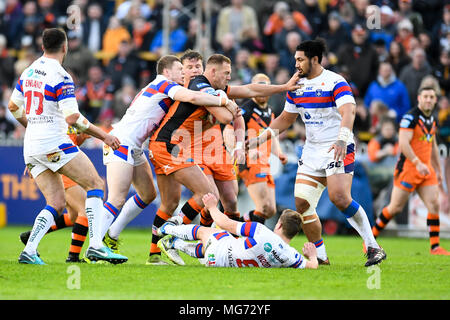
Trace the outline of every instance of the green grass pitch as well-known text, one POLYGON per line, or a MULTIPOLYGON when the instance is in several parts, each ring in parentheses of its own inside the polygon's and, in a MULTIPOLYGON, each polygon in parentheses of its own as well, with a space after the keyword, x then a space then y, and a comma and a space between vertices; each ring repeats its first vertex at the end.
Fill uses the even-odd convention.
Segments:
MULTIPOLYGON (((145 266, 150 244, 151 231, 140 229, 126 229, 121 236, 122 241, 121 252, 130 259, 124 265, 111 265, 65 264, 70 241, 70 228, 46 235, 39 246, 41 256, 48 266, 21 265, 16 261, 23 247, 18 236, 29 227, 8 226, 0 230, 0 299, 5 300, 69 299, 158 300, 296 300, 300 299, 317 300, 450 300, 450 256, 430 256, 428 239, 379 238, 379 242, 387 253, 387 259, 377 268, 369 269, 364 267, 365 258, 362 252, 362 242, 358 236, 330 236, 324 238, 331 265, 321 266, 316 270, 238 268, 205 268, 192 258, 182 254, 187 266, 145 266)), ((299 250, 306 239, 304 235, 298 235, 291 244, 299 250)), ((441 240, 441 245, 449 250, 450 240, 441 240)))

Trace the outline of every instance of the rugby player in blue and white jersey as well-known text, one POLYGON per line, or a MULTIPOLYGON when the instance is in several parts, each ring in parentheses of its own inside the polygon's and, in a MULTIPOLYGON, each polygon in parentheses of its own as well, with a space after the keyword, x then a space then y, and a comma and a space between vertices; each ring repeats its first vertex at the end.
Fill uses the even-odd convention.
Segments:
POLYGON ((127 262, 127 258, 113 253, 110 249, 103 245, 100 236, 100 221, 103 204, 104 184, 91 161, 70 139, 67 133, 69 124, 81 131, 98 138, 115 150, 119 147, 120 142, 116 137, 106 133, 88 121, 79 111, 74 92, 74 84, 71 76, 61 67, 68 48, 66 33, 62 29, 56 28, 43 30, 43 48, 44 54, 30 65, 21 75, 12 94, 8 107, 11 112, 26 129, 24 140, 24 160, 29 172, 46 199, 46 206, 37 216, 29 238, 25 247, 19 257, 19 263, 32 264, 45 264, 37 253, 37 246, 42 238, 66 206, 64 188, 60 173, 65 175, 77 183, 88 192, 85 205, 89 228, 89 247, 86 254, 90 260, 106 260, 113 263, 127 262))
POLYGON ((298 212, 288 209, 282 213, 273 231, 258 222, 240 222, 231 219, 217 209, 218 200, 211 192, 203 196, 202 201, 219 229, 192 224, 181 225, 182 219, 178 216, 172 217, 163 225, 157 231, 159 235, 169 235, 158 241, 158 245, 163 253, 170 249, 177 249, 202 260, 205 266, 212 267, 247 267, 316 269, 318 265, 315 246, 310 242, 305 243, 303 250, 304 256, 288 244, 299 232, 301 225, 301 219, 298 212), (190 242, 194 240, 201 240, 198 242, 190 242), (234 234, 239 235, 236 239, 234 234))
POLYGON ((296 208, 302 217, 302 228, 309 241, 317 245, 319 264, 329 264, 322 236, 322 226, 316 211, 316 207, 323 191, 327 186, 330 200, 345 216, 350 224, 361 236, 367 249, 367 261, 365 266, 377 264, 387 257, 385 252, 377 243, 371 231, 370 223, 364 210, 351 196, 351 189, 355 160, 355 144, 352 131, 355 117, 355 101, 350 87, 343 77, 331 71, 324 69, 321 65, 322 56, 326 51, 325 43, 319 39, 302 42, 297 48, 295 54, 296 66, 302 78, 298 81, 302 88, 287 93, 284 111, 274 120, 264 133, 248 142, 248 147, 253 148, 276 135, 276 131, 281 132, 289 128, 296 120, 299 114, 304 122, 306 130, 306 140, 299 163, 294 191, 296 208))

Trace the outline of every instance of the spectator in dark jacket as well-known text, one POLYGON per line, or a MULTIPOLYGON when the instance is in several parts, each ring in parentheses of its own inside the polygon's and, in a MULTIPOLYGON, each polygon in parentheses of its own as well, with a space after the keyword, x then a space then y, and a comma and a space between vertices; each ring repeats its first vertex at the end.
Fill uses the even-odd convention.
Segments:
POLYGON ((329 51, 336 54, 342 45, 351 42, 351 38, 349 32, 342 26, 340 14, 334 11, 328 15, 328 28, 319 35, 326 41, 327 45, 329 51))
POLYGON ((124 80, 128 78, 132 80, 135 87, 142 87, 141 79, 143 78, 145 73, 147 73, 147 67, 144 61, 137 56, 135 50, 134 52, 130 42, 124 39, 119 46, 119 51, 116 57, 111 60, 107 67, 107 75, 111 78, 114 90, 118 90, 122 85, 124 80))
POLYGON ((413 107, 417 105, 417 91, 423 78, 428 75, 432 72, 432 70, 428 62, 427 62, 425 53, 422 48, 415 48, 412 53, 412 61, 409 65, 405 66, 400 75, 399 80, 404 83, 407 88, 412 106, 413 107))
POLYGON ((88 5, 87 12, 87 16, 85 20, 82 25, 83 35, 83 44, 92 52, 96 52, 102 49, 102 43, 103 35, 107 28, 108 22, 103 15, 103 10, 100 4, 96 3, 88 5))
POLYGON ((342 46, 337 55, 338 57, 338 65, 347 67, 349 71, 349 74, 352 80, 358 88, 363 97, 370 83, 370 82, 374 80, 376 76, 378 67, 378 59, 377 54, 373 46, 367 42, 367 31, 360 25, 355 25, 352 31, 352 43, 342 46))

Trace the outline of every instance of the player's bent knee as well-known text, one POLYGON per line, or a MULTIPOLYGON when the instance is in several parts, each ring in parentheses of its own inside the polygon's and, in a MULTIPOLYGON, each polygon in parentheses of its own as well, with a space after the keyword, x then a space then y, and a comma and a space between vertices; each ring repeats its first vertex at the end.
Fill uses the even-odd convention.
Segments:
POLYGON ((310 207, 310 208, 300 215, 302 222, 302 224, 309 224, 319 220, 319 218, 316 212, 315 208, 310 207))
POLYGON ((300 213, 302 213, 306 211, 310 206, 309 202, 304 199, 298 198, 296 196, 295 201, 296 211, 300 213))
POLYGON ((324 185, 313 179, 302 175, 302 179, 310 181, 308 184, 304 183, 296 183, 295 186, 294 192, 296 204, 303 208, 298 209, 305 209, 301 211, 313 209, 314 211, 318 203, 325 187, 324 185))
POLYGON ((140 194, 139 195, 139 196, 142 200, 144 202, 147 204, 149 204, 154 201, 157 195, 156 190, 152 189, 153 190, 147 190, 147 192, 140 194))
POLYGON ((318 216, 316 212, 316 208, 325 187, 324 185, 317 181, 311 178, 302 175, 301 177, 303 180, 310 181, 307 183, 296 183, 295 188, 296 205, 297 205, 303 224, 307 224, 312 223, 318 220, 318 216))
POLYGON ((347 196, 345 193, 337 192, 339 193, 329 194, 330 200, 338 209, 342 211, 346 209, 350 204, 352 202, 352 198, 347 196))
POLYGON ((50 206, 58 212, 58 215, 61 215, 66 206, 65 198, 60 200, 53 200, 52 202, 48 202, 49 207, 50 206))
POLYGON ((269 218, 270 218, 275 215, 276 211, 276 207, 273 204, 269 203, 265 203, 267 204, 263 204, 262 211, 262 212, 266 219, 269 218))

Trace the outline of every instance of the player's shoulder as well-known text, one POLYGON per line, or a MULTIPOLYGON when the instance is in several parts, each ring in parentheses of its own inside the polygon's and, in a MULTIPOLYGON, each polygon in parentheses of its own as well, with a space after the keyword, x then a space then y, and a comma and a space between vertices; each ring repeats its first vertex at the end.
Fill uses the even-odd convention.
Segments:
POLYGON ((240 108, 246 111, 244 112, 252 112, 256 106, 256 103, 251 99, 247 99, 249 100, 244 101, 240 107, 242 107, 240 108))
POLYGON ((326 69, 324 69, 323 78, 325 79, 325 83, 327 83, 333 86, 334 86, 342 82, 348 83, 347 82, 343 76, 333 71, 326 69))
POLYGON ((174 81, 171 80, 162 75, 157 75, 157 77, 149 84, 156 85, 162 85, 166 83, 169 85, 180 85, 174 81))
POLYGON ((198 91, 213 90, 215 91, 212 87, 210 83, 206 77, 202 75, 201 75, 194 77, 189 83, 189 84, 188 88, 192 90, 198 91))
POLYGON ((403 115, 399 125, 400 128, 411 128, 416 124, 418 119, 419 119, 420 114, 420 110, 416 107, 411 109, 403 115))

